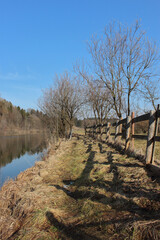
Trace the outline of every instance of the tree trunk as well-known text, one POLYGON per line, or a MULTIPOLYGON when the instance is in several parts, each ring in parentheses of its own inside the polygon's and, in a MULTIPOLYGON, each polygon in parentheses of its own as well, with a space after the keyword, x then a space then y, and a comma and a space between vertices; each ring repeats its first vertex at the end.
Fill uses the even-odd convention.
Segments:
POLYGON ((72 139, 72 127, 74 126, 70 125, 70 128, 69 139, 72 139))
POLYGON ((128 94, 128 116, 130 116, 130 91, 128 94))

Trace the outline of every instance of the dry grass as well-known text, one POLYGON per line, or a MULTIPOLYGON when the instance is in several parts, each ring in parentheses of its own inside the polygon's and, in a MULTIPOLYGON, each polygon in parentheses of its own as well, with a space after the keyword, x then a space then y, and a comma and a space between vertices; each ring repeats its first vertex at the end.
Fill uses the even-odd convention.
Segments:
POLYGON ((73 134, 75 134, 84 135, 85 133, 84 128, 79 128, 74 126, 73 129, 73 134))
POLYGON ((135 224, 133 236, 133 240, 143 240, 150 239, 159 240, 160 238, 160 220, 156 220, 154 221, 147 221, 139 222, 135 224))
MULTIPOLYGON (((50 184, 53 180, 54 185, 59 178, 62 174, 61 170, 57 168, 53 175, 53 164, 58 165, 63 170, 62 165, 58 163, 58 159, 60 158, 63 151, 67 152, 66 149, 65 143, 61 143, 60 150, 51 150, 48 158, 41 162, 37 162, 35 166, 29 169, 22 173, 18 176, 16 181, 10 181, 5 184, 2 188, 0 192, 0 239, 7 239, 20 229, 25 233, 24 239, 31 239, 28 232, 23 230, 23 225, 24 227, 30 218, 32 219, 28 222, 32 222, 31 229, 29 232, 38 231, 40 235, 40 229, 36 230, 37 226, 32 223, 34 222, 31 217, 33 212, 40 211, 45 208, 52 208, 54 204, 54 198, 62 199, 61 198, 58 193, 56 194, 56 189, 50 184), (55 157, 51 156, 54 152, 55 157)), ((45 214, 44 215, 45 222, 46 220, 47 222, 45 214)), ((20 233, 20 239, 23 239, 21 235, 20 233)), ((33 239, 38 239, 40 238, 34 237, 33 239)), ((48 239, 47 237, 43 239, 48 239)), ((67 147, 70 149, 70 146, 67 147)), ((32 217, 35 218, 35 216, 32 217)))
POLYGON ((2 240, 9 239, 13 240, 50 239, 61 239, 68 240, 75 239, 94 240, 109 239, 116 240, 132 239, 136 240, 153 239, 159 239, 160 195, 159 179, 152 179, 150 175, 145 168, 143 163, 134 157, 129 157, 108 145, 84 136, 82 130, 74 129, 75 137, 70 141, 62 141, 57 150, 51 148, 49 155, 44 161, 36 163, 35 167, 27 170, 18 176, 17 181, 11 181, 5 184, 0 193, 0 231, 2 240))
MULTIPOLYGON (((148 141, 144 140, 135 139, 135 150, 136 150, 140 153, 145 155, 146 153, 146 148, 147 142, 148 141)), ((160 165, 160 142, 155 142, 155 149, 154 158, 160 165)))

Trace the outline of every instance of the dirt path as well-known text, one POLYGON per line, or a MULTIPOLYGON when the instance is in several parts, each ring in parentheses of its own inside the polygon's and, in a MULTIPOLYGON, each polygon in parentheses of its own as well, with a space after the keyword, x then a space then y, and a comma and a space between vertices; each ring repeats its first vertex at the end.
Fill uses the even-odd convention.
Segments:
POLYGON ((131 239, 160 239, 160 189, 159 180, 151 178, 141 162, 137 159, 131 158, 121 154, 104 143, 101 143, 83 136, 75 137, 70 141, 62 142, 57 150, 50 151, 49 155, 45 160, 38 163, 32 168, 19 175, 16 182, 12 181, 5 185, 0 193, 0 233, 1 239, 14 239, 18 240, 45 239, 89 240, 114 239, 112 240, 131 239))

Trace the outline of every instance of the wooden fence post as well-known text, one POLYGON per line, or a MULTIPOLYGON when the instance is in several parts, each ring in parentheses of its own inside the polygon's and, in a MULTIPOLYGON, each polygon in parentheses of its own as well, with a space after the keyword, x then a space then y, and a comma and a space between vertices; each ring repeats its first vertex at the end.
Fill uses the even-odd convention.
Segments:
POLYGON ((158 104, 156 114, 155 118, 156 116, 156 122, 154 136, 153 146, 152 155, 152 164, 154 164, 154 159, 155 145, 155 137, 157 136, 158 130, 159 119, 157 115, 158 115, 158 111, 160 110, 160 104, 158 104))
POLYGON ((97 139, 99 139, 99 127, 97 125, 97 139))
POLYGON ((102 123, 101 127, 100 140, 102 140, 103 129, 103 125, 102 123))
POLYGON ((150 164, 151 163, 152 163, 153 152, 154 140, 155 131, 156 125, 156 112, 152 110, 153 111, 150 111, 149 125, 148 130, 147 146, 146 151, 146 165, 150 164))
POLYGON ((96 138, 96 125, 94 125, 94 138, 96 138))
POLYGON ((101 126, 99 126, 98 129, 98 140, 100 140, 101 130, 101 126))
POLYGON ((95 132, 96 138, 97 140, 97 124, 95 127, 95 132))
POLYGON ((131 123, 131 116, 128 116, 127 118, 126 131, 126 139, 125 150, 128 150, 130 142, 130 137, 131 123))
POLYGON ((135 134, 135 124, 133 122, 134 116, 135 118, 135 114, 136 113, 132 112, 131 117, 131 129, 132 143, 132 147, 134 150, 134 139, 133 135, 135 134))
POLYGON ((119 127, 118 123, 119 121, 117 119, 116 123, 115 134, 115 143, 118 139, 119 127))
POLYGON ((92 125, 92 136, 94 139, 94 127, 92 125))
MULTIPOLYGON (((122 122, 119 126, 119 133, 121 134, 118 138, 120 141, 122 138, 122 122)), ((122 120, 122 117, 119 119, 122 120)))
POLYGON ((108 121, 106 129, 106 140, 108 140, 110 136, 110 127, 111 125, 108 121))
POLYGON ((86 127, 84 128, 85 130, 85 137, 87 132, 86 130, 86 127))

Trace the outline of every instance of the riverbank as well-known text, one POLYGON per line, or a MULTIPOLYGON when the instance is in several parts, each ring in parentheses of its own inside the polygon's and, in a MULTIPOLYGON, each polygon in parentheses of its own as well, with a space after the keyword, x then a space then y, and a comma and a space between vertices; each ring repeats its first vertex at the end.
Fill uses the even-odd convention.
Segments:
POLYGON ((129 239, 139 240, 146 239, 160 239, 160 192, 159 179, 153 179, 139 160, 122 155, 117 151, 103 143, 88 138, 82 135, 78 135, 69 141, 63 141, 55 147, 51 147, 47 157, 41 161, 36 163, 35 166, 18 175, 17 180, 6 183, 0 192, 0 239, 21 240, 44 239, 91 240, 110 239, 114 240, 129 239))

